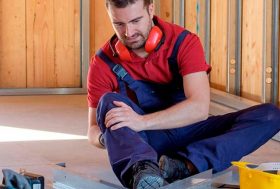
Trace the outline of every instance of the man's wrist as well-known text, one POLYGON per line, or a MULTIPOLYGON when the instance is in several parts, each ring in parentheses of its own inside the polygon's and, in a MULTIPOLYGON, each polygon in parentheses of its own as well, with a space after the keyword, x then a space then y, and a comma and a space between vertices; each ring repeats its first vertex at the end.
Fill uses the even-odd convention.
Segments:
POLYGON ((101 146, 105 147, 105 142, 104 141, 103 134, 100 134, 98 139, 101 146))

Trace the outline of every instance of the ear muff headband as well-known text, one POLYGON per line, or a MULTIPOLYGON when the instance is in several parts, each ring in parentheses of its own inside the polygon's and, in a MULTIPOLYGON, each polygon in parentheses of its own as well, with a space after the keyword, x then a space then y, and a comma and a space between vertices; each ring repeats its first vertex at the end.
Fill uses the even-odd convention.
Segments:
MULTIPOLYGON (((160 43, 163 37, 163 34, 161 30, 158 26, 153 26, 150 32, 147 41, 146 39, 145 47, 145 51, 149 53, 150 53, 154 50, 158 48, 158 46, 162 43, 160 43)), ((115 43, 115 48, 116 52, 119 56, 121 60, 126 61, 130 61, 131 63, 132 59, 129 51, 124 44, 123 44, 118 40, 116 44, 115 43)))

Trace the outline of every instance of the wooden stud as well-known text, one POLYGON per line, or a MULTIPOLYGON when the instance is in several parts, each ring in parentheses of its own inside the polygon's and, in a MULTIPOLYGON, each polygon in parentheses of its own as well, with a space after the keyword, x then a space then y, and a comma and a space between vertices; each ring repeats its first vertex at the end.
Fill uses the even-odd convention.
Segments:
MULTIPOLYGON (((279 87, 280 77, 280 66, 278 66, 278 94, 280 94, 280 85, 279 87)), ((278 65, 280 65, 280 49, 278 46, 278 65)), ((278 34, 278 44, 280 44, 280 33, 279 31, 278 34)), ((278 22, 280 25, 280 13, 278 12, 278 22)), ((280 95, 278 97, 278 105, 280 105, 280 95)), ((280 10, 280 6, 278 2, 278 11, 279 11, 280 10)), ((280 28, 278 25, 278 32, 280 29, 280 28)))
POLYGON ((228 49, 227 34, 227 11, 228 1, 211 0, 211 49, 210 54, 211 52, 210 65, 212 66, 212 70, 210 76, 211 86, 217 89, 223 90, 224 91, 226 90, 227 72, 227 53, 228 49))
POLYGON ((237 56, 236 58, 237 43, 236 45, 237 39, 237 1, 235 0, 228 0, 228 40, 228 58, 229 62, 227 64, 228 69, 229 73, 227 73, 228 75, 227 87, 226 91, 230 93, 235 94, 236 88, 236 82, 238 75, 237 77, 236 66, 237 66, 236 62, 237 56), (234 74, 231 74, 231 70, 234 70, 234 74))
MULTIPOLYGON (((278 94, 280 94, 280 85, 279 87, 280 77, 280 66, 278 66, 278 94)), ((278 65, 280 65, 280 49, 278 46, 278 56, 279 54, 278 59, 278 65)), ((280 32, 278 32, 278 44, 280 44, 280 32)), ((278 12, 278 18, 278 23, 280 23, 280 13, 278 12)), ((278 105, 280 105, 280 95, 278 97, 278 105)), ((279 12, 280 9, 279 4, 278 2, 278 10, 279 12)), ((278 31, 280 31, 280 27, 278 25, 278 31)))
POLYGON ((263 4, 263 0, 247 0, 243 2, 243 11, 242 34, 242 89, 241 93, 243 97, 261 102, 262 89, 262 85, 263 53, 264 44, 263 43, 263 32, 264 22, 263 17, 264 11, 263 4))
POLYGON ((279 76, 279 32, 279 9, 280 9, 278 0, 272 0, 272 41, 271 45, 272 51, 272 55, 271 60, 273 69, 272 72, 272 96, 271 102, 277 105, 278 104, 279 94, 279 81, 280 83, 279 76))
MULTIPOLYGON (((263 44, 265 45, 265 60, 263 64, 263 73, 267 79, 269 78, 271 79, 272 77, 272 72, 267 72, 266 69, 268 67, 272 67, 272 45, 271 47, 272 41, 272 0, 266 0, 265 3, 265 21, 265 26, 264 26, 266 30, 265 35, 264 37, 266 38, 265 41, 267 43, 263 44)), ((272 84, 271 86, 272 81, 272 79, 271 82, 265 82, 264 87, 265 87, 264 102, 271 102, 272 98, 272 84)))

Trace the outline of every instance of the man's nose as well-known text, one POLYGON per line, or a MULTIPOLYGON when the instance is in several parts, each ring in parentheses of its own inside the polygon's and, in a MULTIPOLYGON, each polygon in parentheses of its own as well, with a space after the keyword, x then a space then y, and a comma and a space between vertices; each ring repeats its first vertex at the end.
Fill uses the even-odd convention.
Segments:
POLYGON ((126 25, 125 35, 126 37, 130 37, 133 36, 133 27, 129 24, 126 25))

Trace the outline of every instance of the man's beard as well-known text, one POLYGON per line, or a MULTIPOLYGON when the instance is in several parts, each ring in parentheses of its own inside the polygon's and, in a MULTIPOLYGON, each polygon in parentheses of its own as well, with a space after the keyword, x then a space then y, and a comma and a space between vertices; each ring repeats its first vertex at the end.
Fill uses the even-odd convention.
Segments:
POLYGON ((146 39, 143 35, 139 34, 134 34, 139 36, 136 38, 140 38, 136 41, 134 42, 129 43, 131 42, 127 42, 126 38, 125 40, 124 38, 123 42, 127 47, 127 48, 132 50, 135 49, 140 49, 144 47, 145 45, 146 39))

